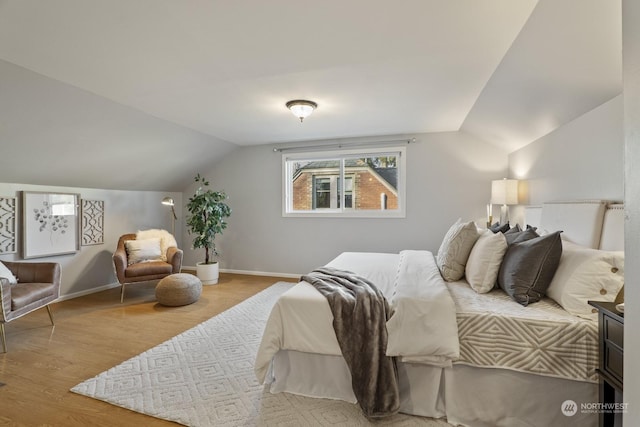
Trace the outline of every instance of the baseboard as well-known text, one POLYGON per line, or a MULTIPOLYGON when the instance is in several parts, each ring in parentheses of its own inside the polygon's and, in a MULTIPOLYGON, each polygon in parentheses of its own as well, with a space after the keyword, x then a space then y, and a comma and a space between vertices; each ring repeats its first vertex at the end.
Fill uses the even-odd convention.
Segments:
MULTIPOLYGON (((247 270, 225 269, 220 269, 220 272, 224 273, 241 274, 245 275, 264 276, 271 277, 294 278, 300 278, 301 274, 284 273, 268 272, 247 270)), ((182 266, 182 271, 196 272, 196 267, 194 266, 182 266)))
MULTIPOLYGON (((256 271, 227 269, 220 269, 220 272, 227 273, 271 277, 294 278, 300 278, 302 274, 282 273, 256 271)), ((59 302, 87 295, 122 286, 116 282, 98 287, 63 295, 62 295, 55 301, 59 302)), ((196 272, 196 267, 194 266, 182 266, 181 271, 196 272)))
POLYGON ((300 278, 302 274, 282 273, 271 272, 253 271, 240 270, 228 269, 221 269, 220 271, 225 273, 240 274, 248 275, 263 276, 273 277, 294 278, 300 278))
POLYGON ((108 284, 98 287, 76 292, 69 294, 62 295, 55 301, 58 302, 68 300, 87 295, 106 290, 122 286, 117 282, 115 283, 108 284))

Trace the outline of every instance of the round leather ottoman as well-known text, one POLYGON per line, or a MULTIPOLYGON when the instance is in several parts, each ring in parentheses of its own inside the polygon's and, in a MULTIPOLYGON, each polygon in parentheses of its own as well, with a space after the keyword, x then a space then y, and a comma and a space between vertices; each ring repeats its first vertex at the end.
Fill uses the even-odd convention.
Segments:
POLYGON ((176 273, 168 276, 160 280, 156 287, 156 298, 159 303, 166 306, 181 306, 191 304, 198 300, 202 291, 202 283, 195 275, 183 273, 176 273))

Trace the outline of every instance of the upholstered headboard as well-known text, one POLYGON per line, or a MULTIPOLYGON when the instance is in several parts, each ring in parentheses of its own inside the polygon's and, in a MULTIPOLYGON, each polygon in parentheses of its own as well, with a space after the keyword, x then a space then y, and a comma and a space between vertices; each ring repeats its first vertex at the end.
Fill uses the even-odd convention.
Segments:
POLYGON ((624 209, 623 205, 600 200, 586 200, 582 201, 566 201, 545 203, 541 206, 529 206, 525 207, 526 224, 538 227, 542 230, 550 231, 563 230, 563 238, 583 246, 607 250, 624 250, 624 209))
POLYGON ((605 211, 603 222, 602 233, 599 248, 605 250, 624 251, 624 222, 625 216, 623 204, 610 204, 605 211))

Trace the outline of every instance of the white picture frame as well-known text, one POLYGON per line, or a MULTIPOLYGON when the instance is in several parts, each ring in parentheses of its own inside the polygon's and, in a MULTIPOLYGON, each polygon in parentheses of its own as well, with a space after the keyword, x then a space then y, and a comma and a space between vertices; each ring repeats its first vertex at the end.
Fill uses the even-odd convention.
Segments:
POLYGON ((23 258, 27 259, 76 253, 79 249, 79 227, 78 212, 80 195, 73 193, 55 193, 22 191, 22 209, 23 239, 22 246, 23 258))

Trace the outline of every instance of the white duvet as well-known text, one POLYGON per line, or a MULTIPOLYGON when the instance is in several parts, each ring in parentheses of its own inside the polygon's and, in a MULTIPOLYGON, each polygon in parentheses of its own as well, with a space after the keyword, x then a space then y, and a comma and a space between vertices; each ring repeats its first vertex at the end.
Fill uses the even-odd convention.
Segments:
MULTIPOLYGON (((459 347, 455 305, 447 287, 439 272, 432 252, 407 250, 396 254, 344 252, 326 266, 351 271, 373 282, 384 294, 394 311, 387 323, 388 341, 387 356, 401 356, 403 361, 429 364, 439 366, 451 366, 451 361, 459 357, 459 347)), ((300 282, 280 297, 270 314, 256 358, 255 371, 259 382, 263 383, 273 357, 280 349, 329 355, 342 355, 332 326, 333 316, 326 298, 307 282, 300 282)))

